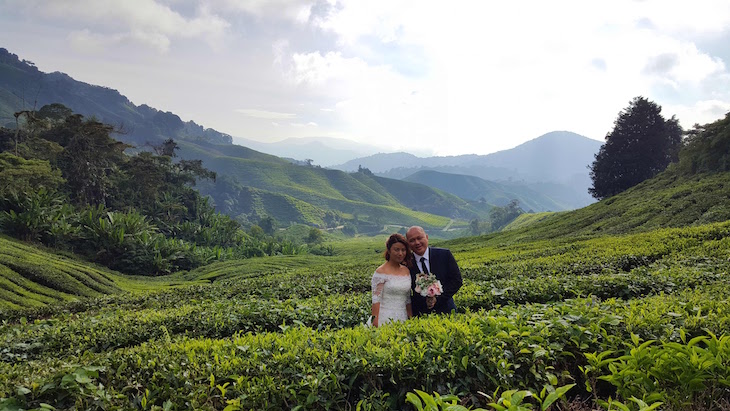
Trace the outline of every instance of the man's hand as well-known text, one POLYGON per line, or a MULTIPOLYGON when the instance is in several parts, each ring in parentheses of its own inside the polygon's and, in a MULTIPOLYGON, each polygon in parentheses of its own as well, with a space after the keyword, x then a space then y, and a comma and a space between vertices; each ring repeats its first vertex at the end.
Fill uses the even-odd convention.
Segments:
POLYGON ((436 303, 436 297, 434 296, 432 297, 426 297, 427 308, 430 310, 431 308, 432 310, 436 303))

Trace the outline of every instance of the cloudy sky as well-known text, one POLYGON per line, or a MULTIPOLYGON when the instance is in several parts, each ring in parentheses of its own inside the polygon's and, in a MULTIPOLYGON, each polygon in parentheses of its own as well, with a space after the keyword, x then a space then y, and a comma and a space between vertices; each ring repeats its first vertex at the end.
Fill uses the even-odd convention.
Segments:
POLYGON ((568 130, 601 141, 612 128, 615 118, 639 94, 661 105, 666 119, 675 114, 684 128, 717 120, 730 110, 730 0, 559 1, 299 0, 0 0, 0 46, 35 64, 44 72, 62 71, 81 81, 116 89, 136 104, 146 104, 237 137, 272 142, 291 137, 337 137, 397 150, 446 155, 470 153, 483 154, 510 148, 554 130, 568 130))

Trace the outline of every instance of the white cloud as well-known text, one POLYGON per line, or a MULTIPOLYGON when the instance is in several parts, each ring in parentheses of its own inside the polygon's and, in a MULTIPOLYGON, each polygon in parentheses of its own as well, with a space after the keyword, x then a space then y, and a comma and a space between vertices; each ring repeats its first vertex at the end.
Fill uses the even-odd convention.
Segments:
POLYGON ((680 125, 686 130, 691 128, 696 124, 702 125, 710 123, 724 117, 730 110, 730 101, 714 100, 703 100, 688 104, 675 104, 667 105, 662 107, 662 114, 667 118, 671 117, 674 113, 680 121, 680 125), (689 122, 685 120, 690 119, 692 120, 689 122))
POLYGON ((28 32, 12 51, 53 70, 63 70, 113 88, 123 84, 131 99, 174 112, 233 135, 271 140, 315 135, 355 139, 361 142, 404 148, 431 148, 440 154, 485 153, 508 148, 552 130, 569 130, 600 140, 610 131, 619 112, 640 94, 661 105, 665 116, 677 115, 684 127, 714 120, 730 105, 729 55, 723 45, 730 41, 730 2, 717 0, 585 2, 580 0, 500 2, 408 0, 326 0, 202 0, 135 0, 124 2, 108 0, 0 0, 0 34, 28 32), (69 52, 68 45, 86 54, 69 52), (225 52, 211 52, 212 45, 225 52), (25 49, 35 51, 25 57, 25 49))
POLYGON ((317 127, 318 125, 318 124, 314 122, 300 123, 292 122, 294 123, 290 123, 291 126, 296 127, 317 127))
POLYGON ((290 113, 285 113, 277 112, 255 109, 237 109, 236 112, 240 113, 252 118, 269 119, 280 119, 297 118, 296 114, 290 113))
POLYGON ((215 7, 227 11, 235 11, 250 14, 263 19, 281 19, 288 20, 300 23, 306 23, 309 19, 311 14, 311 10, 316 1, 308 0, 248 0, 244 1, 236 0, 217 0, 208 2, 210 7, 215 7))
MULTIPOLYGON (((298 82, 330 89, 337 83, 338 111, 344 121, 354 126, 350 131, 385 141, 413 136, 416 141, 428 143, 444 152, 470 149, 483 152, 513 147, 515 139, 526 140, 556 129, 568 129, 599 139, 609 132, 617 115, 635 96, 643 95, 653 99, 652 91, 668 85, 680 93, 695 94, 707 79, 728 73, 723 61, 699 50, 690 38, 677 37, 677 33, 691 26, 698 37, 719 30, 730 22, 730 13, 717 13, 729 7, 718 2, 683 3, 654 1, 593 4, 578 1, 501 3, 457 1, 448 4, 433 2, 362 2, 343 0, 314 22, 321 30, 338 35, 340 50, 293 54, 293 74, 298 82), (426 51, 429 65, 424 77, 418 80, 397 75, 393 66, 371 64, 349 54, 362 50, 363 44, 373 52, 372 38, 384 44, 395 44, 402 47, 417 46, 426 51), (442 144, 445 136, 467 140, 467 144, 446 147, 442 144), (410 89, 425 89, 431 92, 410 95, 410 89), (695 23, 707 20, 707 28, 695 23), (695 16, 694 21, 682 17, 695 16)), ((686 117, 699 116, 695 108, 682 111, 686 117)))
POLYGON ((73 49, 80 52, 87 53, 97 53, 102 52, 109 43, 109 39, 105 37, 91 32, 87 29, 69 32, 68 39, 73 49))
POLYGON ((189 38, 200 38, 212 45, 217 44, 230 26, 223 18, 211 13, 208 7, 197 8, 195 17, 186 18, 168 6, 152 0, 119 1, 113 0, 32 0, 22 1, 10 0, 9 3, 28 14, 38 14, 50 21, 59 21, 71 26, 84 26, 83 30, 70 30, 69 38, 78 46, 93 49, 95 45, 112 45, 126 40, 130 40, 162 52, 169 50, 172 39, 189 38))

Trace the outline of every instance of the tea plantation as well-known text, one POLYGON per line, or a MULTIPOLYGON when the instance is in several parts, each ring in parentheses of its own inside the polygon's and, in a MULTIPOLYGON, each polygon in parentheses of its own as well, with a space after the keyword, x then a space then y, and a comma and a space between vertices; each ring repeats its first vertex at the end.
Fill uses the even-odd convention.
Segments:
POLYGON ((641 410, 730 410, 730 144, 730 114, 724 120, 707 126, 680 153, 680 160, 663 173, 620 194, 577 211, 521 217, 504 232, 432 243, 452 250, 462 270, 464 285, 455 297, 459 312, 446 316, 432 316, 373 328, 366 326, 370 312, 370 276, 383 259, 384 237, 329 241, 327 256, 297 254, 234 259, 235 254, 213 263, 159 277, 132 276, 0 236, 0 410, 386 410, 641 410))
MULTIPOLYGON (((430 403, 436 410, 454 406, 490 409, 718 409, 730 407, 730 283, 730 221, 692 227, 659 229, 636 234, 512 242, 509 236, 455 240, 441 244, 452 249, 461 266, 465 283, 455 298, 460 312, 450 316, 435 316, 372 329, 366 326, 370 308, 370 275, 382 259, 382 239, 334 243, 336 256, 279 256, 217 263, 189 272, 150 280, 130 277, 61 257, 5 239, 1 256, 4 273, 17 270, 33 271, 17 261, 35 261, 37 270, 51 274, 66 286, 56 294, 19 280, 12 284, 40 297, 4 304, 0 341, 0 409, 416 409, 430 403), (16 248, 26 256, 12 260, 16 248)), ((3 285, 19 276, 3 275, 3 285)), ((54 287, 50 279, 34 283, 54 287)))

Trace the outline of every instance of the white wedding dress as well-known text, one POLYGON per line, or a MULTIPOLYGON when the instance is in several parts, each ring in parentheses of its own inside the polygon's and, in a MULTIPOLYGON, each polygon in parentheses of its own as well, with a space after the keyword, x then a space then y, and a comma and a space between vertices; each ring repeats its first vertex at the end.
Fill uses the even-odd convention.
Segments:
POLYGON ((372 304, 380 303, 378 318, 378 326, 393 321, 404 321, 408 319, 406 305, 411 303, 411 275, 405 276, 386 274, 375 271, 372 278, 372 304))

